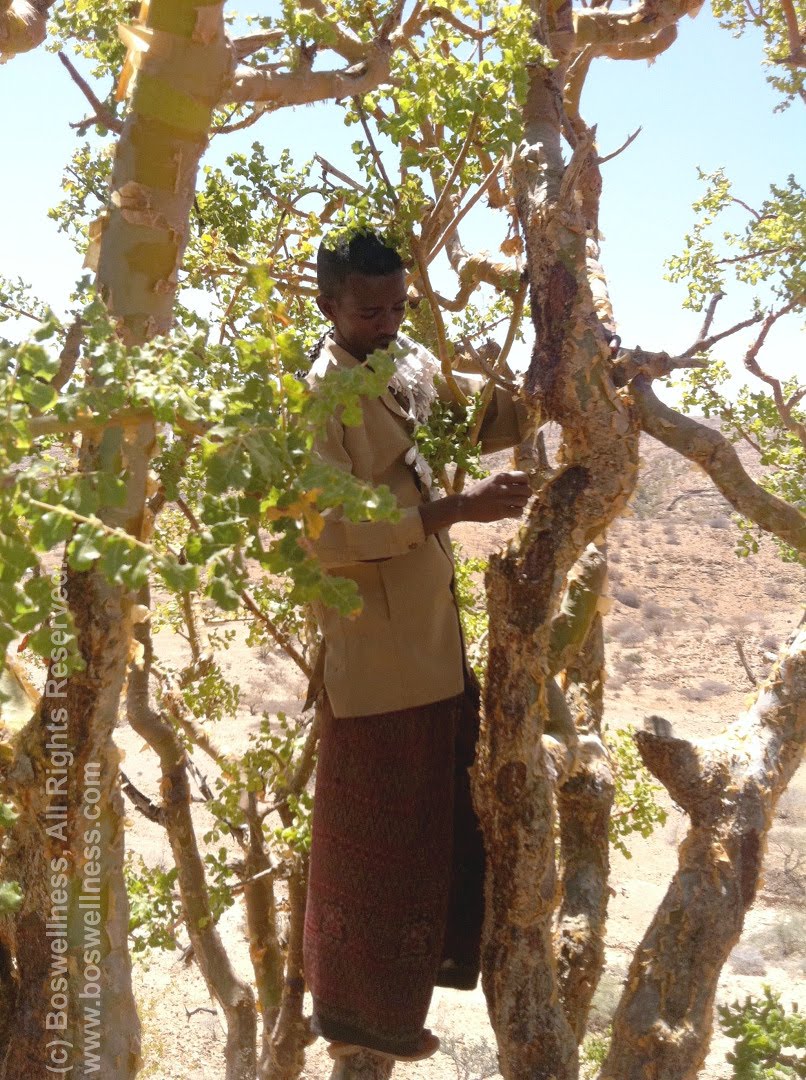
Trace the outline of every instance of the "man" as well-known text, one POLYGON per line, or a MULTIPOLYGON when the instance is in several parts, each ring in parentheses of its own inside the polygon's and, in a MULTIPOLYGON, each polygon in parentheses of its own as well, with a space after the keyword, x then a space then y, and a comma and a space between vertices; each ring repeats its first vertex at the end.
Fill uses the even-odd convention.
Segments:
MULTIPOLYGON (((473 760, 478 726, 478 693, 466 663, 453 582, 453 566, 448 529, 459 521, 492 521, 521 515, 531 492, 525 473, 509 472, 489 477, 465 493, 432 499, 427 470, 414 449, 412 411, 426 410, 435 393, 447 392, 430 378, 427 352, 419 363, 404 356, 389 389, 378 398, 362 400, 363 424, 347 428, 333 415, 318 448, 323 459, 372 485, 387 484, 402 511, 397 522, 349 522, 337 509, 329 512, 314 550, 328 570, 356 581, 364 607, 350 620, 319 604, 316 611, 324 639, 323 669, 324 705, 316 786, 305 942, 306 978, 314 1000, 313 1029, 328 1040, 334 1058, 368 1050, 390 1059, 417 1060, 435 1052, 440 1041, 423 1027, 434 984, 470 989, 477 983, 483 899, 483 848, 470 796, 468 769, 473 760)), ((318 306, 333 325, 308 376, 313 386, 330 367, 351 368, 396 341, 406 308, 405 274, 399 254, 370 233, 358 233, 330 248, 323 244, 317 257, 318 306)), ((526 411, 500 389, 489 406, 481 433, 482 449, 489 451, 516 444, 526 435, 526 411)))

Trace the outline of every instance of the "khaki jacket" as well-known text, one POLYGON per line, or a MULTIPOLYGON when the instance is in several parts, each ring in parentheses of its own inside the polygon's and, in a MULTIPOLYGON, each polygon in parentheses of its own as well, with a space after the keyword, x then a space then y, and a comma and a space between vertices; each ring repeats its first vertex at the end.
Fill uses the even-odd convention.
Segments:
MULTIPOLYGON (((396 497, 401 514, 397 522, 350 522, 337 507, 326 512, 324 528, 313 546, 323 565, 336 576, 351 578, 357 585, 364 605, 358 617, 346 618, 320 603, 313 606, 324 639, 324 654, 317 666, 336 717, 371 715, 419 706, 460 694, 464 686, 465 658, 457 606, 453 591, 453 559, 448 531, 425 536, 419 507, 425 498, 405 457, 412 444, 412 421, 388 390, 378 398, 362 400, 363 424, 356 427, 344 426, 336 415, 331 418, 316 450, 328 464, 344 469, 370 485, 386 485, 396 497)), ((491 452, 519 443, 527 433, 527 412, 499 388, 487 411, 481 435, 482 451, 491 452)), ((307 378, 313 387, 331 366, 350 368, 359 362, 328 337, 307 378)), ((457 376, 464 390, 473 390, 473 378, 457 376)))

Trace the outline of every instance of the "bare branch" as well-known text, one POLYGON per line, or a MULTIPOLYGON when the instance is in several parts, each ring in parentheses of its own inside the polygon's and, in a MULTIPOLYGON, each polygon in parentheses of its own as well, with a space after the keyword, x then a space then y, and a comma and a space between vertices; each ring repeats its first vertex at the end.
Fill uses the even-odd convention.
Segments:
POLYGON ((341 171, 334 166, 322 156, 317 153, 313 158, 322 166, 323 172, 323 180, 327 180, 327 174, 331 173, 344 183, 356 190, 362 193, 366 193, 366 187, 360 184, 345 173, 341 171))
POLYGON ((618 149, 603 157, 597 157, 597 164, 601 165, 612 160, 626 150, 632 144, 642 131, 642 127, 641 126, 632 133, 618 149))
POLYGON ((721 340, 759 322, 762 317, 760 313, 752 316, 717 334, 712 335, 708 337, 701 337, 681 355, 685 358, 692 357, 699 353, 705 353, 717 343, 721 340))
POLYGON ((496 371, 486 360, 480 351, 475 349, 468 341, 467 345, 473 359, 482 369, 491 381, 496 385, 506 390, 513 395, 517 394, 519 388, 515 383, 499 374, 496 371))
POLYGON ((450 173, 439 195, 436 203, 428 218, 423 224, 421 231, 422 238, 427 239, 429 235, 439 224, 448 199, 467 156, 478 126, 479 114, 475 113, 472 118, 463 144, 454 162, 450 173))
POLYGON ((722 291, 717 291, 709 303, 701 329, 697 341, 703 341, 708 336, 715 316, 716 308, 725 295, 722 291))
POLYGON ((59 51, 58 56, 61 62, 94 110, 94 116, 88 120, 84 120, 72 126, 86 129, 90 124, 98 123, 119 134, 122 129, 122 123, 116 116, 113 111, 96 96, 89 85, 78 72, 64 52, 59 51))
POLYGON ((749 518, 763 529, 774 534, 800 552, 806 552, 806 517, 797 509, 755 483, 742 466, 733 446, 721 433, 676 412, 660 401, 653 392, 648 378, 640 374, 632 381, 631 389, 641 428, 647 433, 703 468, 718 489, 736 511, 749 518))
POLYGON ((438 5, 431 5, 427 10, 428 18, 437 18, 449 24, 473 40, 481 42, 493 32, 492 29, 486 29, 478 27, 474 27, 464 22, 460 19, 448 9, 438 5))
POLYGON ((806 426, 794 416, 791 405, 785 399, 780 381, 763 371, 758 363, 757 357, 771 329, 778 320, 800 304, 802 298, 797 298, 776 312, 770 312, 765 319, 760 332, 756 340, 746 353, 744 363, 748 371, 771 387, 776 407, 783 423, 799 440, 806 449, 806 426))
POLYGON ((353 101, 372 156, 386 187, 391 200, 395 206, 399 205, 398 197, 387 173, 367 120, 360 97, 356 96, 353 101))
POLYGON ((211 136, 216 136, 222 134, 230 134, 237 131, 246 129, 257 123, 267 110, 258 104, 248 115, 241 120, 233 123, 226 123, 218 127, 211 128, 211 136))
POLYGON ((129 798, 134 806, 149 820, 160 825, 165 825, 164 809, 152 801, 133 784, 121 770, 120 775, 121 789, 129 798))
POLYGON ((738 637, 735 641, 737 652, 741 663, 753 687, 757 685, 757 680, 748 663, 741 640, 738 637))

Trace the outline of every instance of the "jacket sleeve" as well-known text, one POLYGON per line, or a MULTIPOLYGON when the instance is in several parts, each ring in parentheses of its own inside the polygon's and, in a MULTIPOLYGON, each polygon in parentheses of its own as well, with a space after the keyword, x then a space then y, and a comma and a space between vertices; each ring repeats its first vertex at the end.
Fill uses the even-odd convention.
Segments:
MULTIPOLYGON (((483 453, 492 453, 520 444, 530 433, 534 427, 529 411, 523 402, 516 400, 504 387, 496 386, 494 394, 486 410, 480 433, 479 440, 483 453)), ((482 376, 454 371, 454 377, 462 392, 469 396, 481 392, 487 380, 482 376)), ((435 383, 440 399, 446 402, 453 400, 445 383, 439 378, 435 383)))
MULTIPOLYGON (((325 526, 319 536, 312 544, 314 552, 325 567, 337 567, 364 561, 377 561, 408 553, 425 542, 426 538, 419 507, 402 508, 398 521, 354 522, 346 519, 340 506, 324 511, 325 526)), ((316 452, 325 463, 352 473, 352 462, 344 444, 344 427, 336 417, 330 417, 324 437, 317 441, 316 452)))

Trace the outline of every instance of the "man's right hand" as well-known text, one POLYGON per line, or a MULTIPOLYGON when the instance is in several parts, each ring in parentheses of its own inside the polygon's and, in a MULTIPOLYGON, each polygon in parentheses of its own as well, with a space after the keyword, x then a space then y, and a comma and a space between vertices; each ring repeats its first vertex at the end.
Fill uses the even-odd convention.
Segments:
POLYGON ((526 472, 513 471, 495 474, 481 481, 465 493, 447 496, 434 502, 423 504, 420 509, 426 535, 462 521, 489 522, 503 519, 520 517, 532 493, 526 472))

